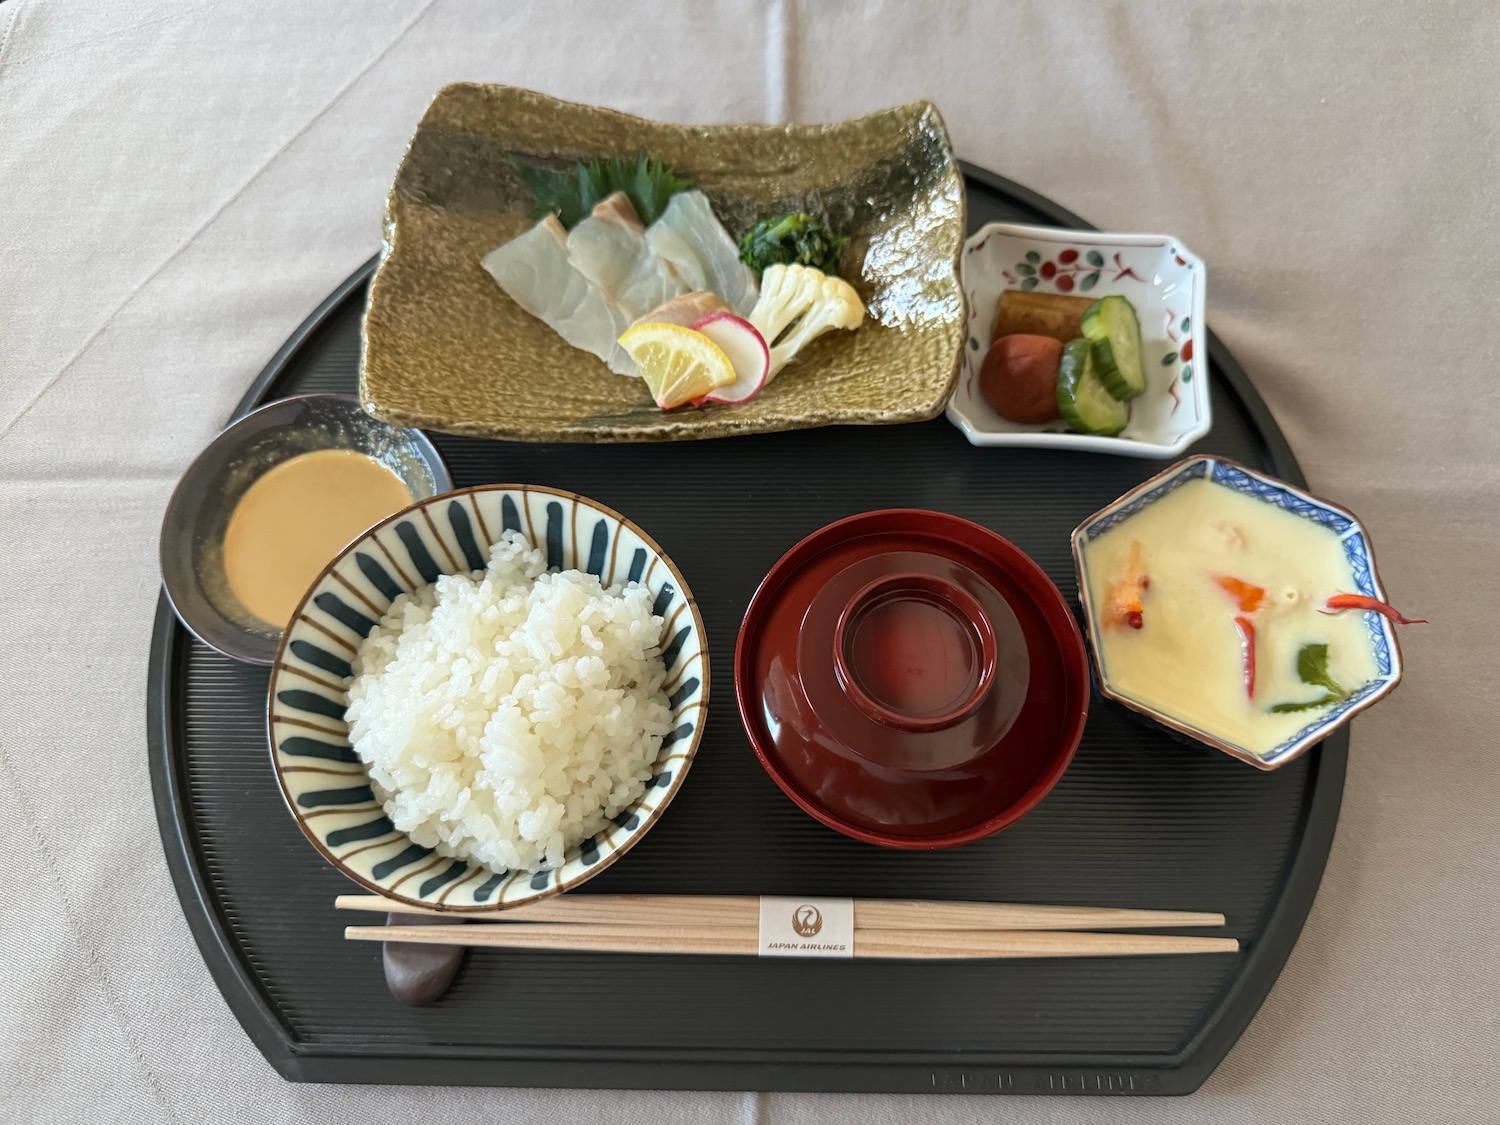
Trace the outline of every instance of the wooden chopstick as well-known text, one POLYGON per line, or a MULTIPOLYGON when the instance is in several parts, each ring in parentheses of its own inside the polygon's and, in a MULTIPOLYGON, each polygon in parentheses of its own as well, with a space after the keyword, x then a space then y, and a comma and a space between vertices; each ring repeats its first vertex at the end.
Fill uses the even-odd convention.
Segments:
MULTIPOLYGON (((595 952, 756 955, 759 947, 756 929, 736 926, 671 927, 609 926, 542 923, 524 926, 349 926, 344 933, 349 940, 457 945, 496 948, 591 951, 595 952)), ((1034 931, 917 931, 874 928, 856 931, 853 950, 855 958, 930 959, 1023 958, 1229 953, 1239 950, 1237 939, 1134 934, 1034 931)))
MULTIPOLYGON (((855 900, 855 928, 911 931, 1016 930, 1059 931, 1223 926, 1225 916, 1217 913, 1089 907, 905 900, 861 900, 855 900)), ((567 923, 609 926, 758 926, 759 899, 748 896, 600 895, 559 895, 496 913, 466 914, 414 907, 379 895, 340 895, 335 902, 338 909, 433 915, 487 922, 567 923)))

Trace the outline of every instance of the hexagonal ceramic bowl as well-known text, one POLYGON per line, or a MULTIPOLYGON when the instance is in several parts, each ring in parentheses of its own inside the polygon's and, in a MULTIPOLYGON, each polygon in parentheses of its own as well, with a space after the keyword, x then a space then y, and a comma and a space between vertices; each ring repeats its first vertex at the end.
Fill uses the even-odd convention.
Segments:
POLYGON ((1084 545, 1130 519, 1180 486, 1192 480, 1206 478, 1333 530, 1340 538, 1354 575, 1354 592, 1385 601, 1367 533, 1353 513, 1280 480, 1217 456, 1201 455, 1181 461, 1127 493, 1083 522, 1072 534, 1072 547, 1088 639, 1100 692, 1169 731, 1223 751, 1266 771, 1292 761, 1392 691, 1402 676, 1402 658, 1393 625, 1379 613, 1365 612, 1364 616, 1378 671, 1377 677, 1357 688, 1350 697, 1311 721, 1295 735, 1263 756, 1202 730, 1180 718, 1134 698, 1113 686, 1099 640, 1098 608, 1092 602, 1084 545))
POLYGON ((679 571, 651 538, 620 514, 582 496, 538 486, 497 485, 457 490, 424 500, 378 524, 344 549, 306 595, 282 639, 269 684, 268 719, 273 764, 287 804, 301 829, 329 862, 365 888, 415 906, 458 912, 489 912, 510 908, 574 888, 617 860, 646 832, 680 789, 701 738, 709 680, 704 628, 695 603, 679 571), (585 570, 607 585, 639 580, 655 594, 654 611, 664 619, 661 642, 674 725, 663 741, 643 796, 598 834, 568 851, 561 866, 537 872, 499 871, 416 844, 389 821, 363 765, 350 745, 344 717, 356 648, 400 594, 436 580, 439 575, 471 571, 486 566, 490 546, 507 530, 517 530, 546 551, 549 568, 585 570))
POLYGON ((1210 430, 1212 422, 1208 384, 1204 264, 1171 235, 1111 234, 992 221, 967 240, 960 257, 960 274, 967 305, 967 329, 958 384, 946 412, 973 445, 1053 447, 1149 458, 1178 457, 1210 430), (1007 288, 1092 298, 1121 294, 1132 302, 1140 319, 1147 391, 1129 403, 1129 422, 1122 433, 1111 437, 1073 433, 1061 420, 1038 425, 1013 422, 994 412, 979 391, 979 370, 990 345, 998 300, 1007 288))

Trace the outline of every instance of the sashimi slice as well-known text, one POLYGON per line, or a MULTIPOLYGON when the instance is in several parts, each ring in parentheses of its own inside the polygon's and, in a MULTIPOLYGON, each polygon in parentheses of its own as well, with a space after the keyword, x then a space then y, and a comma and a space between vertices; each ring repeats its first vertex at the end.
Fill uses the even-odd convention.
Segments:
MULTIPOLYGON (((629 198, 622 198, 623 210, 598 204, 593 213, 567 233, 567 256, 574 269, 597 290, 609 310, 610 330, 617 341, 632 319, 621 305, 618 295, 640 250, 645 249, 645 229, 636 218, 629 198)), ((603 358, 609 369, 623 375, 634 374, 634 364, 624 349, 615 344, 603 358)))
MULTIPOLYGON (((684 291, 684 286, 645 241, 645 229, 625 192, 617 192, 595 206, 590 216, 577 225, 567 236, 568 257, 573 266, 603 294, 615 323, 617 337, 649 310, 684 291)), ((618 374, 637 375, 637 368, 623 348, 616 347, 606 362, 618 374)))
POLYGON ((522 309, 546 323, 567 342, 608 362, 618 350, 616 315, 598 287, 589 282, 568 260, 567 233, 556 216, 549 216, 526 232, 486 255, 480 263, 522 309))
POLYGON ((615 296, 623 286, 644 244, 644 229, 624 193, 617 193, 595 207, 591 215, 579 223, 567 236, 567 249, 570 262, 583 276, 596 285, 607 295, 615 296))
POLYGON ((737 313, 747 316, 756 303, 758 290, 753 272, 738 259, 737 247, 716 217, 706 196, 701 191, 686 191, 674 196, 662 216, 646 230, 646 241, 671 268, 689 290, 706 290, 716 293, 737 313))
POLYGON ((697 322, 715 312, 728 311, 729 307, 716 293, 701 290, 674 297, 647 311, 634 323, 668 323, 690 328, 697 322))
POLYGON ((617 192, 596 206, 591 214, 568 234, 569 260, 586 278, 599 287, 608 299, 618 304, 628 323, 687 289, 646 242, 644 227, 625 193, 617 192))

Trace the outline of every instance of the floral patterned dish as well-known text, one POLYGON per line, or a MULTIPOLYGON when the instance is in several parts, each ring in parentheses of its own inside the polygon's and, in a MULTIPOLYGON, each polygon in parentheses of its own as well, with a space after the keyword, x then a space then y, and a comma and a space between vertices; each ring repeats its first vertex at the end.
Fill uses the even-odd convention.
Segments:
POLYGON ((1177 238, 1166 235, 1114 234, 992 221, 967 240, 961 255, 961 280, 967 304, 968 327, 958 385, 946 412, 974 445, 1056 447, 1149 458, 1179 457, 1211 428, 1204 314, 1205 266, 1177 238), (1087 297, 1124 296, 1133 304, 1140 319, 1147 391, 1129 404, 1130 420, 1123 433, 1110 437, 1073 433, 1060 421, 1035 425, 1007 421, 993 410, 979 392, 980 366, 992 342, 991 334, 998 298, 1007 288, 1087 297))

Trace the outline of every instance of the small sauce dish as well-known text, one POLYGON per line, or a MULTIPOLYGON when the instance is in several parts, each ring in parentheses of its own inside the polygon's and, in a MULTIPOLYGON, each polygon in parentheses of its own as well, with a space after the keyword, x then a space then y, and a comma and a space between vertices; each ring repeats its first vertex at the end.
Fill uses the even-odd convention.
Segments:
MULTIPOLYGON (((244 416, 223 430, 189 466, 167 506, 158 550, 166 594, 179 619, 200 640, 236 661, 272 665, 283 627, 258 617, 237 594, 226 564, 226 540, 242 500, 274 470, 282 470, 295 459, 328 451, 347 451, 365 456, 389 473, 400 488, 385 487, 381 500, 390 510, 380 512, 375 522, 412 502, 452 489, 452 480, 435 447, 421 431, 393 426, 368 416, 354 396, 327 394, 279 399, 244 416)), ((305 544, 270 545, 268 567, 305 544)), ((264 541, 268 513, 257 512, 258 537, 264 541)), ((329 559, 322 559, 307 575, 310 583, 329 559)), ((254 559, 239 569, 254 576, 254 559)), ((366 529, 360 525, 349 530, 350 540, 366 529)), ((310 492, 306 482, 293 492, 310 492)))

